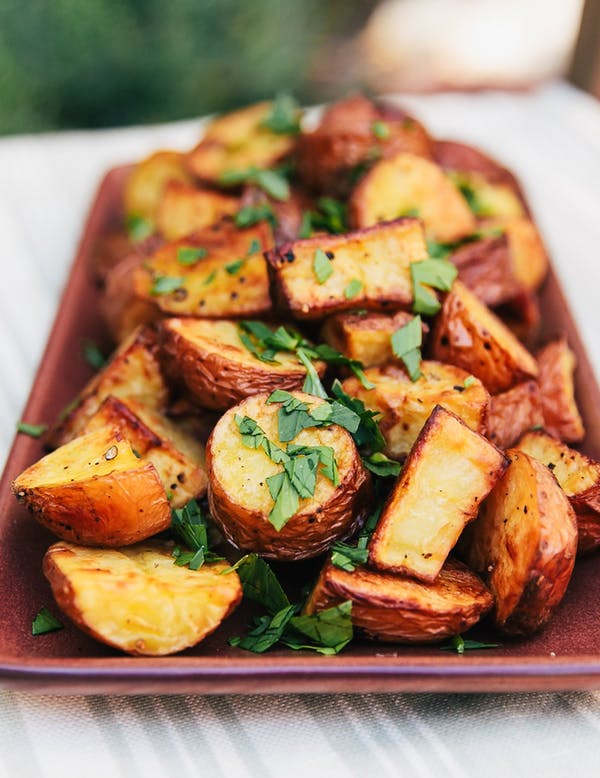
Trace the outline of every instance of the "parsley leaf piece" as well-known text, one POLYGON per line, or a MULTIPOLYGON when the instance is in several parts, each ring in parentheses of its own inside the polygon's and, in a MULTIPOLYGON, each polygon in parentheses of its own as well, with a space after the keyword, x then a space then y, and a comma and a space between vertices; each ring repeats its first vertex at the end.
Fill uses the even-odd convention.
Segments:
POLYGON ((303 349, 298 348, 296 352, 299 361, 305 366, 307 373, 305 381, 302 388, 304 392, 324 399, 328 399, 328 395, 324 388, 322 383, 314 366, 303 349))
POLYGON ((83 352, 84 358, 88 365, 97 370, 100 370, 106 363, 106 359, 97 345, 93 342, 87 339, 83 344, 83 352))
POLYGON ((420 350, 422 343, 422 322, 420 316, 417 315, 405 325, 394 332, 391 337, 392 350, 395 356, 401 359, 407 369, 409 376, 413 382, 419 379, 422 374, 420 369, 421 355, 420 350))
POLYGON ((133 213, 127 215, 126 220, 126 228, 129 238, 133 243, 137 243, 141 242, 151 235, 153 234, 155 228, 152 219, 133 213))
POLYGON ((474 384, 476 380, 474 376, 470 375, 465 379, 463 383, 463 387, 466 389, 468 388, 474 384))
POLYGON ((214 280, 217 274, 217 270, 213 270, 206 278, 203 283, 202 286, 207 286, 211 284, 214 280))
POLYGON ((332 554, 331 561, 333 565, 350 572, 354 571, 357 564, 366 564, 368 557, 368 550, 366 547, 362 548, 348 545, 342 542, 334 542, 331 547, 332 554))
POLYGON ((356 432, 351 433, 356 445, 360 449, 364 449, 372 453, 382 450, 385 446, 385 441, 376 420, 380 414, 375 411, 367 410, 364 404, 360 399, 349 396, 344 390, 340 382, 336 379, 333 384, 331 390, 331 394, 338 402, 351 410, 358 415, 360 419, 360 423, 356 432))
POLYGON ((344 291, 344 295, 347 300, 353 299, 360 293, 363 288, 363 284, 359 279, 354 278, 349 282, 344 291))
POLYGON ((245 259, 239 259, 226 265, 225 264, 225 269, 228 274, 233 275, 237 274, 242 267, 245 263, 245 259))
POLYGON ((254 343, 249 335, 243 331, 239 331, 238 333, 241 343, 258 359, 266 363, 273 364, 280 364, 271 355, 264 351, 261 351, 259 347, 254 343))
POLYGON ((367 379, 361 362, 347 357, 342 354, 328 344, 324 343, 305 349, 310 356, 314 358, 318 358, 332 365, 349 367, 364 388, 368 390, 372 389, 376 386, 367 379))
POLYGON ((40 438, 44 434, 48 427, 48 424, 32 424, 21 421, 18 421, 16 425, 16 430, 20 433, 25 434, 33 438, 40 438))
POLYGON ((397 461, 389 458, 384 454, 380 452, 376 452, 367 457, 363 457, 362 461, 366 468, 373 473, 381 477, 397 477, 402 469, 402 465, 397 461))
POLYGON ((161 276, 157 276, 154 281, 150 290, 150 294, 154 296, 169 294, 181 287, 185 284, 185 278, 181 277, 161 276))
POLYGON ((450 291, 458 272, 456 267, 448 261, 439 259, 428 259, 411 264, 410 269, 414 295, 413 312, 426 315, 435 315, 441 308, 440 302, 427 286, 443 291, 450 291))
POLYGON ((277 220, 269 202, 254 206, 246 206, 240 209, 234 216, 234 223, 239 228, 251 227, 261 221, 268 221, 273 228, 277 225, 277 220))
POLYGON ((219 182, 225 186, 232 186, 244 183, 250 183, 260 188, 268 195, 274 199, 281 201, 288 200, 290 195, 290 189, 288 181, 281 172, 271 169, 261 169, 253 166, 243 170, 228 170, 223 172, 219 177, 219 182))
POLYGON ((430 239, 427 239, 427 248, 430 259, 447 259, 449 255, 453 252, 455 245, 453 244, 449 244, 439 243, 430 239))
POLYGON ((382 140, 387 139, 390 135, 390 129, 388 125, 384 121, 378 120, 373 122, 371 126, 371 130, 373 134, 377 139, 382 140))
POLYGON ((311 615, 293 616, 290 621, 290 627, 311 640, 319 647, 335 649, 336 653, 349 643, 353 636, 353 627, 351 619, 352 603, 348 600, 336 606, 315 613, 311 615))
POLYGON ((418 208, 412 207, 414 208, 409 208, 398 214, 398 218, 407 217, 416 218, 420 217, 421 213, 418 208))
POLYGON ((177 250, 177 261, 184 266, 191 266, 196 264, 199 260, 204 259, 208 254, 207 248, 188 246, 180 246, 177 250))
POLYGON ((254 552, 244 556, 233 565, 222 572, 222 574, 227 574, 233 571, 237 571, 242 585, 244 596, 264 607, 272 616, 290 605, 290 601, 284 591, 268 563, 254 552))
POLYGON ((46 607, 42 607, 32 622, 31 633, 33 636, 37 636, 62 629, 64 626, 46 607))
POLYGON ((305 403, 292 396, 290 393, 282 390, 275 390, 267 400, 267 404, 281 403, 282 405, 278 414, 278 437, 281 442, 287 442, 293 440, 301 430, 315 425, 314 421, 308 413, 309 406, 305 403))
POLYGON ((443 645, 439 646, 440 650, 453 651, 461 655, 467 650, 488 649, 501 647, 501 644, 495 643, 484 643, 476 641, 463 639, 461 635, 456 635, 449 642, 443 645))
POLYGON ((334 234, 341 234, 348 231, 347 216, 347 206, 342 202, 330 197, 322 197, 317 200, 316 205, 317 210, 310 212, 311 229, 314 231, 325 231, 334 234))
POLYGON ((319 284, 323 284, 333 273, 333 266, 330 260, 322 249, 317 249, 315 252, 313 262, 313 270, 319 284))
POLYGON ((306 239, 311 237, 313 231, 312 226, 311 211, 303 211, 302 216, 301 222, 298 234, 298 239, 306 239))
POLYGON ((205 563, 221 561, 225 558, 215 554, 209 550, 208 535, 208 525, 200 507, 196 500, 192 499, 182 508, 172 510, 171 531, 190 551, 183 551, 176 547, 173 552, 176 565, 183 566, 188 565, 190 570, 198 570, 205 563))
POLYGON ((251 242, 247 252, 245 256, 251 256, 260 252, 261 250, 261 244, 259 240, 255 238, 251 242))
POLYGON ((293 135, 300 133, 300 120, 302 112, 296 100, 288 94, 283 93, 276 96, 272 104, 270 112, 261 123, 261 126, 276 134, 293 135))
POLYGON ((351 434, 356 432, 360 424, 360 416, 351 409, 339 402, 335 400, 332 402, 326 403, 319 406, 310 411, 310 415, 314 421, 314 426, 327 426, 332 424, 336 424, 348 430, 351 434))
MULTIPOLYGON (((287 449, 288 454, 293 457, 304 456, 310 461, 311 460, 321 464, 322 468, 321 472, 326 477, 336 486, 339 484, 339 474, 333 448, 329 446, 306 446, 290 444, 287 449)), ((312 496, 314 493, 314 485, 309 493, 305 496, 312 496)))
POLYGON ((269 514, 268 519, 276 530, 280 531, 285 525, 299 510, 299 496, 298 492, 294 487, 287 472, 284 471, 269 477, 266 480, 271 496, 274 501, 274 505, 269 514))
POLYGON ((278 642, 295 611, 295 605, 288 605, 272 616, 264 615, 256 618, 254 622, 255 626, 244 637, 231 639, 235 642, 230 641, 230 644, 259 654, 263 653, 278 642))

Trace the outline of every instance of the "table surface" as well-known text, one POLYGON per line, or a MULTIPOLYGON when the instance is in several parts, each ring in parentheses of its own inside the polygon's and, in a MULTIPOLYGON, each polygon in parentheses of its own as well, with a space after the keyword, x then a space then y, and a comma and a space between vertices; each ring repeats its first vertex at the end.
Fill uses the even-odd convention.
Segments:
MULTIPOLYGON (((383 776, 543 776, 547 778, 594 774, 600 742, 600 693, 477 695, 408 694, 227 696, 49 697, 0 690, 0 778, 22 776, 73 778, 103 776, 250 776, 307 775, 364 776, 373 772, 383 776)), ((52 322, 85 217, 101 175, 107 168, 140 158, 159 147, 188 149, 199 135, 199 120, 157 126, 0 139, 0 226, 4 269, 0 292, 0 460, 4 462, 52 322)), ((600 371, 600 303, 600 103, 560 82, 529 93, 448 94, 404 97, 400 101, 426 123, 435 135, 472 142, 500 158, 520 175, 598 375, 600 371)))

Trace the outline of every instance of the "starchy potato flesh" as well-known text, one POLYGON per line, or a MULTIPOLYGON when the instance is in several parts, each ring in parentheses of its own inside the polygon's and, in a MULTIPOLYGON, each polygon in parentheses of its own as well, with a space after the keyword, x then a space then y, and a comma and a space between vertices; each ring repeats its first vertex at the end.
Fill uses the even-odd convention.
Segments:
POLYGON ((465 526, 476 517, 479 507, 507 466, 506 457, 482 436, 472 430, 458 417, 437 405, 416 441, 389 498, 385 504, 378 524, 369 544, 369 564, 381 570, 409 575, 423 581, 434 582, 465 526))
MULTIPOLYGON (((282 560, 293 560, 311 557, 323 552, 333 541, 349 535, 361 524, 370 508, 371 488, 370 478, 362 463, 350 434, 339 426, 303 429, 292 442, 299 445, 333 447, 339 473, 339 482, 337 486, 320 473, 317 478, 314 496, 300 500, 300 510, 278 532, 267 518, 274 504, 265 479, 282 471, 282 465, 273 463, 262 449, 251 449, 244 446, 235 419, 236 415, 247 416, 257 422, 270 441, 285 449, 285 445, 279 442, 277 418, 280 404, 265 404, 269 394, 251 396, 225 413, 215 427, 207 445, 207 465, 209 473, 209 503, 212 517, 227 539, 239 548, 282 560)), ((308 403, 311 409, 321 405, 323 400, 295 391, 292 396, 308 403)))
POLYGON ((526 431, 538 426, 543 426, 543 420, 539 388, 535 381, 526 381, 502 393, 492 397, 487 422, 487 437, 497 446, 504 449, 515 444, 519 437, 526 431))
POLYGON ((398 363, 365 370, 367 380, 376 385, 374 389, 366 390, 354 376, 343 381, 343 388, 351 396, 360 399, 368 409, 379 412, 382 416, 377 420, 386 442, 385 454, 395 459, 402 459, 409 453, 418 435, 435 407, 439 405, 453 412, 475 431, 484 432, 490 399, 489 394, 480 381, 474 378, 469 382, 469 374, 459 368, 433 361, 423 360, 420 367, 422 376, 413 382, 398 363))
POLYGON ((525 380, 538 377, 538 365, 533 357, 502 322, 471 292, 460 281, 455 281, 451 290, 446 296, 440 313, 436 319, 430 339, 432 355, 434 359, 461 367, 480 379, 492 395, 500 393, 525 380))
POLYGON ((198 643, 215 630, 240 602, 243 590, 236 572, 221 575, 228 563, 204 564, 198 571, 175 565, 172 555, 172 544, 151 542, 114 550, 96 549, 60 542, 50 547, 44 556, 43 569, 58 605, 81 629, 100 641, 133 655, 160 656, 175 653, 198 643))
POLYGON ((465 546, 467 563, 475 570, 482 573, 494 596, 495 604, 494 618, 497 627, 508 634, 528 635, 546 623, 564 595, 573 569, 577 544, 577 529, 574 513, 564 493, 547 467, 521 451, 509 450, 511 465, 483 505, 478 518, 467 530, 465 546))
POLYGON ((231 170, 246 170, 251 167, 270 168, 291 152, 296 140, 294 135, 273 133, 261 124, 269 115, 273 106, 272 102, 264 101, 220 116, 209 123, 201 141, 187 156, 187 164, 192 173, 199 178, 208 182, 219 183, 222 174, 231 170))
POLYGON ((167 528, 170 524, 171 512, 166 493, 154 465, 138 459, 127 441, 117 429, 105 427, 73 440, 44 457, 20 474, 12 485, 13 492, 31 511, 38 521, 64 540, 92 546, 119 546, 135 543, 167 528))
POLYGON ((322 571, 305 607, 305 613, 310 614, 332 607, 348 600, 352 601, 352 624, 374 639, 398 643, 435 642, 461 633, 472 627, 492 606, 492 597, 479 578, 459 562, 449 559, 434 582, 426 583, 407 577, 374 571, 360 565, 352 572, 343 571, 328 561, 322 571))
POLYGON ((51 435, 51 442, 56 446, 60 446, 78 436, 105 399, 110 395, 120 398, 136 397, 150 408, 159 410, 167 404, 168 390, 161 369, 158 357, 158 345, 155 333, 149 329, 140 326, 116 350, 106 365, 91 379, 75 401, 74 405, 57 424, 51 435))
POLYGON ((600 464, 582 453, 570 448, 552 436, 542 431, 533 431, 525 434, 516 444, 517 448, 544 464, 550 469, 568 498, 575 512, 578 528, 578 550, 582 552, 589 551, 600 546, 600 464))
POLYGON ((275 293, 280 305, 288 309, 293 317, 301 319, 318 319, 332 313, 360 308, 379 310, 410 307, 413 296, 409 264, 426 259, 428 255, 421 224, 417 219, 407 218, 338 236, 318 236, 281 245, 267 254, 275 293), (323 251, 331 261, 333 272, 323 283, 318 283, 313 266, 317 249, 323 251), (357 286, 356 293, 349 296, 346 291, 354 281, 357 286))
MULTIPOLYGON (((534 223, 526 218, 515 217, 490 220, 489 224, 490 228, 501 228, 508 238, 512 263, 512 271, 516 279, 526 291, 535 291, 543 281, 547 273, 548 267, 548 260, 545 248, 540 235, 534 223)), ((482 229, 486 228, 489 223, 483 222, 482 229)))
POLYGON ((562 337, 546 345, 537 355, 537 361, 539 368, 539 382, 544 420, 545 430, 566 442, 577 442, 583 439, 585 431, 575 398, 573 376, 576 365, 575 355, 569 347, 566 338, 562 337))
POLYGON ((473 199, 472 207, 476 215, 481 218, 492 217, 512 218, 524 216, 523 204, 510 186, 504 183, 490 183, 483 174, 475 171, 451 171, 449 176, 459 188, 465 188, 469 190, 473 199))
MULTIPOLYGON (((277 388, 288 391, 301 389, 306 378, 306 369, 292 352, 279 352, 275 358, 277 363, 268 363, 260 360, 249 351, 240 339, 240 327, 237 322, 226 320, 189 319, 178 318, 165 320, 160 327, 163 358, 169 365, 171 374, 182 381, 198 404, 209 409, 225 410, 250 395, 273 391, 277 388)), ((317 360, 314 366, 322 378, 326 370, 326 364, 317 360)))
POLYGON ((117 428, 131 444, 133 449, 143 462, 152 462, 156 469, 173 508, 180 508, 192 499, 204 495, 207 488, 207 478, 204 449, 202 445, 165 416, 148 408, 142 403, 131 398, 123 400, 108 396, 83 430, 84 434, 107 427, 117 428))
POLYGON ((436 164, 416 155, 401 153, 379 162, 366 174, 353 193, 349 203, 349 212, 352 225, 358 228, 368 227, 382 221, 392 220, 415 211, 423 221, 426 233, 430 238, 443 243, 451 243, 476 231, 476 220, 465 199, 453 183, 436 164))
POLYGON ((234 214, 239 208, 239 199, 213 190, 197 188, 193 186, 176 181, 172 181, 166 187, 157 208, 156 226, 159 232, 168 240, 176 240, 203 228, 211 226, 225 216, 234 214))
POLYGON ((124 204, 126 214, 149 219, 154 222, 156 218, 158 206, 167 185, 172 181, 187 183, 191 182, 192 178, 186 168, 184 155, 174 151, 158 151, 141 161, 133 168, 126 181, 124 192, 124 204))

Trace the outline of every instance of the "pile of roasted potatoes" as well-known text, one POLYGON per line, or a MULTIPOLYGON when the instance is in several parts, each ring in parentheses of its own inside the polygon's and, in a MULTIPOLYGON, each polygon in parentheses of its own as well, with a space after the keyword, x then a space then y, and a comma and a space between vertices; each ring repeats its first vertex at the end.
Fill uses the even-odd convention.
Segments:
POLYGON ((234 645, 260 651, 276 643, 334 654, 355 635, 399 643, 430 643, 455 639, 486 616, 500 635, 526 636, 543 627, 565 594, 577 555, 600 546, 600 465, 571 447, 585 437, 572 383, 576 360, 564 337, 538 345, 539 309, 536 294, 547 272, 547 254, 518 181, 508 170, 470 145, 434 139, 420 122, 395 106, 354 95, 324 109, 310 127, 295 101, 284 95, 213 119, 191 152, 159 151, 131 168, 123 193, 123 229, 103 237, 94 254, 102 311, 117 349, 46 435, 52 451, 17 477, 13 494, 60 540, 48 549, 42 566, 58 605, 75 624, 96 638, 131 654, 163 655, 191 647, 217 628, 246 595, 268 611, 234 645), (289 562, 322 557, 317 581, 304 581, 308 595, 299 604, 288 601, 267 561, 289 562))

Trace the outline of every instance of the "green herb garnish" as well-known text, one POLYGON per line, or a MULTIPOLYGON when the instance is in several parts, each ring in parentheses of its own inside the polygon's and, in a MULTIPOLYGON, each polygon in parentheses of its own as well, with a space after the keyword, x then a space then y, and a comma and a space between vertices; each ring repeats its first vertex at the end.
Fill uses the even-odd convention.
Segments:
POLYGON ((293 135, 300 133, 300 121, 302 113, 296 100, 291 96, 287 94, 279 94, 273 101, 270 112, 265 119, 261 122, 261 126, 276 134, 293 135))
POLYGON ((126 218, 126 227, 129 239, 134 243, 140 243, 148 237, 154 233, 154 225, 151 219, 135 214, 128 214, 126 218))
POLYGON ((232 262, 226 265, 225 264, 225 269, 228 274, 233 275, 237 274, 243 266, 245 262, 245 259, 239 259, 232 262))
POLYGON ((234 223, 239 228, 244 228, 252 226, 261 221, 268 221, 273 228, 278 224, 273 209, 269 203, 264 203, 256 206, 246 206, 240 209, 234 216, 234 223))
POLYGON ((260 605, 273 615, 291 604, 288 598, 272 570, 266 561, 253 552, 244 556, 232 566, 224 570, 221 574, 227 574, 233 571, 237 571, 242 585, 244 596, 260 605))
POLYGON ((377 139, 382 140, 389 138, 390 134, 390 129, 388 125, 384 121, 378 120, 371 125, 371 129, 373 134, 377 139))
POLYGON ((416 314, 435 315, 441 308, 438 298, 426 287, 431 287, 443 291, 450 291, 458 272, 456 267, 448 261, 439 259, 427 259, 422 261, 411 263, 410 268, 414 297, 413 310, 416 314))
POLYGON ((313 270, 319 284, 323 284, 333 273, 333 266, 330 260, 324 251, 318 248, 315 252, 313 260, 313 270))
POLYGON ((196 264, 199 260, 204 259, 208 254, 207 248, 187 246, 180 246, 177 250, 177 261, 184 266, 190 266, 196 264))
POLYGON ((270 169, 261 169, 253 166, 243 170, 228 170, 221 174, 218 181, 225 186, 232 186, 244 183, 255 185, 261 189, 269 196, 279 201, 285 201, 289 199, 290 193, 290 189, 288 181, 282 173, 276 170, 270 169))
POLYGON ((363 288, 363 284, 359 279, 354 278, 349 282, 344 291, 344 295, 347 300, 352 299, 358 295, 363 288))
POLYGON ((476 381, 475 377, 471 375, 466 378, 463 383, 464 388, 466 389, 473 385, 476 381))
POLYGON ((208 535, 208 525, 200 507, 196 500, 191 500, 182 508, 172 510, 171 530, 176 537, 187 547, 188 551, 184 551, 177 546, 174 550, 175 564, 179 566, 188 565, 190 569, 197 570, 205 563, 221 561, 225 558, 215 554, 209 550, 208 535))
POLYGON ((255 238, 256 239, 252 239, 247 252, 246 255, 248 257, 258 253, 261 251, 261 244, 259 240, 255 238))
POLYGON ((182 287, 185 283, 185 277, 157 276, 154 279, 150 292, 151 295, 156 296, 169 294, 182 287))
POLYGON ((84 358, 88 365, 97 370, 100 370, 106 363, 106 358, 96 344, 91 341, 85 341, 83 345, 83 352, 84 358))
POLYGON ((501 647, 501 644, 495 643, 484 643, 476 641, 463 639, 461 635, 454 636, 447 644, 439 646, 441 650, 452 651, 462 655, 467 650, 472 650, 498 648, 501 647))
POLYGON ((391 459, 381 452, 376 452, 368 456, 362 458, 363 463, 367 469, 376 475, 382 477, 397 477, 402 469, 402 465, 398 461, 391 459))
POLYGON ((401 359, 407 369, 409 376, 413 382, 419 379, 422 374, 420 368, 421 359, 422 331, 422 324, 420 316, 417 315, 405 325, 394 332, 391 337, 391 344, 394 355, 401 359))
POLYGON ((32 622, 31 632, 33 636, 37 636, 62 629, 64 626, 46 607, 42 607, 32 622))
POLYGON ((21 421, 17 421, 16 428, 19 433, 25 434, 33 438, 40 438, 44 434, 48 427, 48 424, 32 424, 21 421))
POLYGON ((207 286, 213 282, 216 277, 217 273, 217 270, 215 269, 207 276, 202 285, 207 286))

